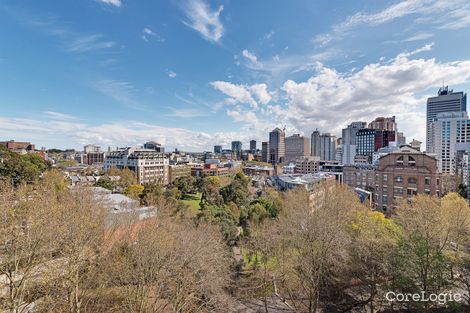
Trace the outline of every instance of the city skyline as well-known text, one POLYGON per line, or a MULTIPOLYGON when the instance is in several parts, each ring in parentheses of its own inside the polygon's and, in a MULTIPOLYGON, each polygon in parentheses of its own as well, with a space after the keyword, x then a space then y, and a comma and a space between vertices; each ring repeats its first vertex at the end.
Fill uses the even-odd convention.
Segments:
POLYGON ((183 0, 170 3, 135 2, 127 0, 50 1, 46 4, 35 1, 18 2, 7 0, 0 5, 1 35, 7 43, 0 52, 0 132, 3 140, 32 141, 37 147, 60 148, 79 148, 86 144, 97 144, 103 147, 131 146, 154 139, 170 150, 211 151, 216 144, 228 149, 233 141, 241 141, 246 148, 252 138, 260 143, 268 140, 268 133, 277 127, 286 127, 286 135, 299 134, 309 137, 314 129, 340 137, 343 128, 355 121, 370 122, 380 116, 396 116, 399 131, 403 131, 408 142, 415 138, 425 143, 426 125, 426 99, 435 95, 443 84, 456 91, 470 91, 470 43, 462 40, 470 35, 470 5, 465 1, 367 1, 360 4, 342 2, 340 11, 337 4, 300 1, 285 6, 282 1, 263 3, 225 1, 183 0))

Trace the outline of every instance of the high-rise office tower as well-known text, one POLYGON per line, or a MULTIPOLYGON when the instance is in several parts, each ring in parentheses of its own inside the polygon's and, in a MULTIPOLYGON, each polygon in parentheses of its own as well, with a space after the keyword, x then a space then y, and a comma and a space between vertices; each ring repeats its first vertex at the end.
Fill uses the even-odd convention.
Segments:
POLYGON ((300 134, 295 134, 285 138, 285 162, 293 162, 300 158, 310 156, 310 139, 307 137, 300 136, 300 134))
POLYGON ((470 120, 468 117, 466 112, 451 112, 447 113, 439 113, 430 125, 430 132, 431 138, 430 142, 431 150, 426 152, 435 153, 437 158, 439 161, 439 168, 440 172, 453 175, 456 173, 456 156, 458 151, 466 151, 470 146, 470 120))
POLYGON ((220 145, 215 145, 214 148, 214 152, 215 154, 219 154, 222 153, 222 146, 220 145))
POLYGON ((233 158, 239 160, 241 159, 242 149, 242 143, 239 141, 232 141, 232 154, 233 158))
POLYGON ((342 131, 342 163, 347 165, 350 164, 354 164, 354 158, 356 154, 356 135, 359 129, 366 128, 366 122, 362 122, 358 121, 359 122, 353 122, 344 129, 342 131))
POLYGON ((328 161, 335 160, 336 156, 336 136, 332 135, 329 133, 325 133, 320 135, 320 160, 324 161, 328 161))
POLYGON ((316 130, 312 132, 311 137, 311 156, 320 156, 320 133, 317 128, 316 130))
POLYGON ((250 152, 254 154, 257 148, 256 146, 257 146, 256 140, 251 140, 250 143, 250 152))
POLYGON ((273 164, 276 164, 283 163, 285 159, 285 132, 279 128, 275 128, 274 130, 269 133, 269 145, 270 155, 269 162, 273 164))
POLYGON ((269 162, 269 155, 270 151, 269 146, 269 142, 262 142, 262 161, 265 162, 269 162))
POLYGON ((466 111, 466 93, 462 92, 453 92, 453 90, 449 90, 447 86, 440 88, 436 97, 431 97, 427 99, 426 130, 426 151, 429 152, 433 150, 432 143, 431 124, 438 114, 440 113, 459 112, 466 111))

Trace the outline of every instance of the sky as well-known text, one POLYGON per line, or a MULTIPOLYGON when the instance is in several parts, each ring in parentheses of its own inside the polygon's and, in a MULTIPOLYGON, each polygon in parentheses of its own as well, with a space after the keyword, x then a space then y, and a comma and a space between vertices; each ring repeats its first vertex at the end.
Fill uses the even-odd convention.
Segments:
POLYGON ((443 83, 456 91, 470 92, 470 2, 466 0, 351 1, 271 0, 178 0, 172 1, 136 0, 1 0, 0 8, 0 140, 32 141, 37 147, 81 149, 84 144, 118 147, 141 144, 151 139, 163 143, 167 150, 208 151, 216 144, 229 149, 231 141, 240 140, 246 148, 250 140, 267 141, 269 131, 277 127, 286 128, 286 135, 297 133, 309 136, 314 129, 341 136, 341 129, 354 121, 370 121, 379 116, 396 116, 399 131, 403 131, 409 142, 414 138, 424 141, 426 97, 435 95, 443 83))

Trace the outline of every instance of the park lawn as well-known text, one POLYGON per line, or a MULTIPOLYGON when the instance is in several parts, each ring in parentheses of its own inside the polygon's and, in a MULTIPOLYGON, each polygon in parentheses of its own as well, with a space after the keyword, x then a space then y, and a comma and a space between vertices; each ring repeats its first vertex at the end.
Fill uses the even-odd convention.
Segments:
POLYGON ((182 197, 182 201, 190 206, 190 209, 191 213, 197 214, 199 212, 200 208, 201 194, 199 193, 195 193, 197 194, 187 194, 182 197))

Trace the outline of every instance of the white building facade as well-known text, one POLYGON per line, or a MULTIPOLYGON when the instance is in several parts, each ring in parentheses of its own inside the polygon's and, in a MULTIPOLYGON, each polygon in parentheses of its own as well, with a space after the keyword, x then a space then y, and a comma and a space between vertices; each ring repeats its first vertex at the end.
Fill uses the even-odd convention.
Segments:
POLYGON ((103 167, 106 170, 115 167, 121 169, 128 168, 136 174, 137 179, 140 184, 158 183, 159 182, 165 185, 168 185, 168 175, 169 161, 163 153, 154 150, 131 147, 111 152, 106 157, 103 167))

